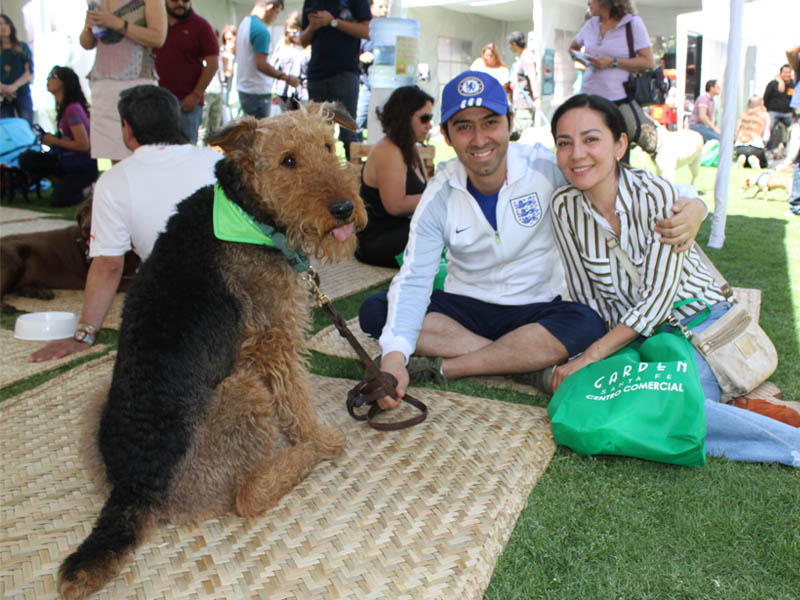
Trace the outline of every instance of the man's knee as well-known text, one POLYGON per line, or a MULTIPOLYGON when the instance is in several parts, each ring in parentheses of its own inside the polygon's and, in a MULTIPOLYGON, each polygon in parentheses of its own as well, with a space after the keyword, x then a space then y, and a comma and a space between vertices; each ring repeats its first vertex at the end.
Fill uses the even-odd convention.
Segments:
POLYGON ((567 349, 569 356, 573 356, 585 350, 590 345, 606 333, 606 326, 599 314, 589 306, 574 302, 564 302, 559 312, 557 324, 548 328, 567 349))
POLYGON ((388 306, 387 291, 382 291, 369 296, 361 305, 359 311, 359 323, 362 330, 375 339, 379 339, 387 318, 388 306))

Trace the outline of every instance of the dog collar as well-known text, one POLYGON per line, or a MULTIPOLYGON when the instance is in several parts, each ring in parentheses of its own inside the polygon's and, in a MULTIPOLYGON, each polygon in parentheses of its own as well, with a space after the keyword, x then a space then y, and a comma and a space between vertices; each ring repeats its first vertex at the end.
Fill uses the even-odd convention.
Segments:
POLYGON ((260 222, 228 198, 217 182, 214 186, 213 223, 215 237, 223 241, 269 246, 280 250, 297 272, 304 272, 310 267, 306 256, 288 247, 285 235, 274 227, 260 222))

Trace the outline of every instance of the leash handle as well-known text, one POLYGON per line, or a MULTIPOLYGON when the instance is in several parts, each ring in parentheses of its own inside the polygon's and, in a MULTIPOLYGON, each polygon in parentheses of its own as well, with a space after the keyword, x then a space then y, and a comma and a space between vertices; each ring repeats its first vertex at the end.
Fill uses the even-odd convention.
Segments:
POLYGON ((398 400, 396 387, 397 381, 391 374, 381 371, 349 329, 345 321, 327 296, 321 291, 319 275, 313 267, 309 266, 307 273, 303 275, 310 285, 317 304, 328 314, 340 335, 348 341, 365 367, 367 374, 365 379, 348 392, 347 405, 348 413, 357 420, 366 420, 370 426, 377 430, 388 431, 403 429, 418 424, 426 419, 428 411, 426 404, 407 394, 400 399, 412 405, 420 411, 419 415, 400 422, 377 422, 372 420, 383 411, 376 402, 385 395, 398 400), (366 414, 355 413, 355 409, 366 403, 370 408, 366 414))

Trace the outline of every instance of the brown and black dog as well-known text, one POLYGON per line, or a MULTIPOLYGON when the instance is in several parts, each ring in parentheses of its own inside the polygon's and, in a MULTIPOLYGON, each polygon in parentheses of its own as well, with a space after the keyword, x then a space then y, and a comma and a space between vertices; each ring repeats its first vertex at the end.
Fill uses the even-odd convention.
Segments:
POLYGON ((207 140, 222 149, 225 157, 216 164, 217 185, 202 188, 181 202, 131 284, 124 306, 116 361, 110 387, 88 406, 89 467, 108 496, 91 533, 61 565, 58 588, 63 597, 74 600, 96 592, 120 572, 159 521, 191 522, 232 511, 243 517, 257 516, 272 506, 320 462, 340 454, 346 440, 341 432, 318 422, 304 353, 311 306, 308 284, 301 273, 309 256, 336 262, 354 255, 357 231, 364 228, 367 218, 354 168, 341 162, 334 152, 333 120, 355 127, 355 123, 330 107, 314 104, 267 119, 244 118, 230 123, 207 140))
MULTIPOLYGON (((0 238, 0 312, 12 312, 17 309, 2 301, 11 292, 20 296, 48 300, 54 298, 53 289, 84 289, 89 266, 88 245, 91 229, 92 198, 88 198, 80 206, 76 215, 77 224, 62 229, 10 235, 0 238)), ((141 261, 133 251, 126 253, 124 271, 119 290, 125 292, 141 261)))

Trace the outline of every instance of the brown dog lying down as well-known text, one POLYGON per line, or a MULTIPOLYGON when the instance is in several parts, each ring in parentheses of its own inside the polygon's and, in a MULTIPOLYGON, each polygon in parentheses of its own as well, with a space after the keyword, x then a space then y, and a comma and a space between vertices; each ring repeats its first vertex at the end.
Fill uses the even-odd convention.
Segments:
MULTIPOLYGON (((1 300, 8 294, 14 293, 20 296, 48 300, 54 298, 53 289, 84 289, 89 266, 88 245, 91 229, 92 201, 90 197, 80 205, 76 215, 77 224, 62 229, 11 235, 0 238, 0 312, 12 312, 17 309, 1 300)), ((123 276, 119 287, 119 291, 127 291, 130 279, 135 274, 140 262, 139 257, 131 251, 126 254, 123 276)))
POLYGON ((792 187, 792 167, 788 169, 769 171, 762 171, 757 177, 748 177, 744 182, 741 189, 744 193, 753 186, 757 187, 756 193, 751 197, 755 198, 761 191, 764 200, 767 200, 769 191, 775 189, 784 189, 790 192, 792 187))

